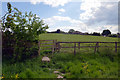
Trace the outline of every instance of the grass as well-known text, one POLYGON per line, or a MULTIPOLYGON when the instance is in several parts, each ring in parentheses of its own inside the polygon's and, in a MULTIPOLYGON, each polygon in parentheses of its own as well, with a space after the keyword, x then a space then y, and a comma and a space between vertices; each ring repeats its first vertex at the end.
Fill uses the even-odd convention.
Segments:
POLYGON ((118 41, 118 38, 105 37, 101 36, 97 36, 85 35, 78 35, 72 34, 74 35, 68 34, 58 34, 51 33, 47 34, 43 34, 39 35, 39 39, 42 40, 52 40, 57 39, 59 41, 73 41, 71 42, 75 41, 73 42, 78 41, 82 41, 80 42, 84 41, 82 42, 89 42, 91 41, 94 42, 96 41, 101 42, 99 41, 104 42, 113 42, 118 41))
MULTIPOLYGON (((93 49, 89 48, 88 49, 86 48, 87 49, 82 49, 81 48, 80 53, 78 49, 75 57, 72 51, 74 50, 72 49, 64 49, 62 50, 58 53, 54 53, 53 56, 51 55, 50 51, 47 51, 41 52, 41 55, 31 59, 26 60, 23 62, 19 62, 12 64, 7 60, 3 58, 2 71, 4 79, 5 78, 57 78, 57 74, 52 73, 57 70, 58 71, 62 74, 59 74, 65 77, 63 78, 118 78, 118 54, 116 53, 111 49, 106 48, 102 49, 100 49, 100 52, 95 54, 93 53, 93 49), (51 61, 49 62, 42 62, 41 60, 43 56, 47 56, 50 57, 51 61)), ((56 39, 59 41, 97 41, 109 42, 113 42, 119 40, 116 38, 105 37, 99 36, 78 35, 60 34, 42 34, 39 36, 40 40, 47 40, 56 39)), ((66 46, 71 46, 73 45, 63 44, 61 45, 66 46)), ((90 45, 89 43, 88 45, 90 45)), ((119 50, 118 52, 120 52, 119 50)))
POLYGON ((43 56, 39 56, 30 60, 26 60, 25 62, 21 62, 12 64, 9 63, 7 64, 3 62, 3 74, 5 78, 16 78, 16 76, 17 74, 19 78, 56 78, 57 76, 57 75, 53 73, 56 69, 57 70, 64 74, 64 78, 117 78, 118 76, 118 59, 117 54, 111 53, 102 53, 98 54, 90 53, 85 54, 83 53, 81 54, 77 53, 75 57, 73 54, 65 53, 57 53, 52 56, 54 57, 48 56, 51 57, 51 61, 49 63, 47 62, 45 63, 41 61, 42 57, 43 56))

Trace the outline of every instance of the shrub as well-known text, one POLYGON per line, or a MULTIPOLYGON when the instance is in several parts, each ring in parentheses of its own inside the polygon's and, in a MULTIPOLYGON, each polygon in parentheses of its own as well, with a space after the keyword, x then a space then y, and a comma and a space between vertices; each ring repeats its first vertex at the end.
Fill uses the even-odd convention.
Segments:
POLYGON ((48 25, 45 25, 42 19, 41 21, 40 18, 35 15, 37 14, 32 14, 32 12, 29 13, 29 15, 26 11, 25 15, 16 8, 14 7, 9 3, 7 3, 7 6, 8 10, 6 14, 2 17, 2 27, 3 39, 2 37, 3 45, 2 43, 3 47, 2 52, 3 52, 3 56, 7 56, 8 58, 13 60, 14 61, 18 61, 23 59, 24 57, 24 59, 31 56, 32 55, 36 55, 37 48, 32 46, 36 45, 34 43, 34 41, 38 40, 38 35, 42 33, 45 33, 46 31, 47 28, 48 30, 48 25))

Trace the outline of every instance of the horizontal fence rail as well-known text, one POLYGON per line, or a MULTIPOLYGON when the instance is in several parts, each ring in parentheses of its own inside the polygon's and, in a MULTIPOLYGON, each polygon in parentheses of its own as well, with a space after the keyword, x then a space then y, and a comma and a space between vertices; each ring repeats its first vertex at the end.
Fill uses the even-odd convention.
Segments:
POLYGON ((59 43, 120 43, 120 42, 56 42, 59 43))

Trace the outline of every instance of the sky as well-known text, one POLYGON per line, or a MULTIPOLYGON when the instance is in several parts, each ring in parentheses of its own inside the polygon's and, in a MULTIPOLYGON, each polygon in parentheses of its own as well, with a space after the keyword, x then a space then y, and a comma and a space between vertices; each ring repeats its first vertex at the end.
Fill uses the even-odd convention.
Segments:
POLYGON ((118 31, 118 0, 74 0, 74 1, 72 0, 2 0, 2 6, 2 10, 0 10, 1 13, 2 11, 2 16, 6 13, 7 9, 7 3, 8 1, 12 4, 11 5, 17 8, 23 13, 32 11, 33 14, 35 14, 40 17, 40 19, 44 20, 45 23, 48 24, 49 28, 47 31, 55 31, 58 29, 62 30, 63 31, 67 32, 71 29, 73 29, 77 31, 84 32, 92 33, 95 32, 102 33, 103 30, 108 29, 113 33, 117 33, 118 31))

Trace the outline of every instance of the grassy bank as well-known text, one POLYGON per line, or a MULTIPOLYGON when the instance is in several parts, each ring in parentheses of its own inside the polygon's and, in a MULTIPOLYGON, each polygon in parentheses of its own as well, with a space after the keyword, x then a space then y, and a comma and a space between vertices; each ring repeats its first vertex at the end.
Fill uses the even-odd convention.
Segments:
MULTIPOLYGON (((69 49, 66 51, 65 51, 66 49, 62 50, 58 53, 54 53, 53 56, 48 52, 41 52, 41 55, 24 61, 25 62, 10 63, 10 61, 3 58, 2 71, 4 79, 5 78, 57 78, 58 74, 54 74, 54 71, 58 71, 60 72, 59 75, 61 75, 65 78, 118 78, 118 54, 113 52, 115 51, 114 50, 106 48, 101 49, 99 53, 94 54, 93 51, 95 49, 88 48, 82 49, 81 48, 80 53, 78 50, 75 56, 74 55, 72 51, 73 51, 73 49, 69 49), (49 62, 43 62, 41 61, 43 56, 47 56, 52 60, 49 62)), ((105 37, 99 36, 78 35, 60 34, 43 34, 39 36, 40 41, 41 40, 47 40, 56 39, 59 41, 94 41, 113 42, 118 41, 118 39, 116 38, 105 37)), ((63 44, 61 45, 66 46, 71 46, 73 45, 63 44)), ((82 45, 87 45, 85 44, 84 44, 82 45)), ((94 45, 93 43, 92 45, 94 45)), ((111 45, 110 43, 109 45, 111 45)))
MULTIPOLYGON (((83 53, 79 54, 79 52, 75 57, 73 54, 65 53, 57 53, 52 56, 54 57, 49 56, 51 60, 50 62, 43 62, 41 61, 42 57, 43 56, 39 56, 30 60, 26 60, 25 62, 21 62, 13 64, 11 64, 7 61, 3 60, 3 67, 2 72, 3 70, 3 76, 6 78, 40 78, 57 78, 57 74, 52 73, 57 70, 58 71, 59 71, 64 78, 117 78, 118 76, 118 59, 117 54, 105 52, 103 53, 97 54, 89 53, 85 54, 83 53)), ((48 55, 47 53, 46 55, 48 55)))

